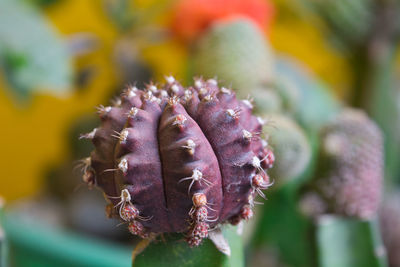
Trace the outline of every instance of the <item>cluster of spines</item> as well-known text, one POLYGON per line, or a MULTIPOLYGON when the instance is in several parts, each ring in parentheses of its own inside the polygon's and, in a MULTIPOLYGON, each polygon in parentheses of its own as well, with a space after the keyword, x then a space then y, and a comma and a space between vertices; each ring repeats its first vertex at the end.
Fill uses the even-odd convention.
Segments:
MULTIPOLYGON (((132 204, 129 191, 124 189, 118 195, 118 188, 126 188, 133 189, 129 180, 122 178, 128 176, 130 160, 127 156, 127 149, 135 145, 129 137, 134 120, 146 120, 146 116, 159 115, 166 106, 172 107, 173 111, 177 105, 182 105, 195 121, 202 115, 199 109, 214 105, 213 102, 218 101, 223 109, 228 121, 232 121, 240 130, 241 139, 239 147, 246 147, 248 151, 245 162, 235 162, 233 168, 243 168, 248 169, 241 175, 249 177, 249 181, 245 182, 250 188, 244 191, 244 198, 236 205, 240 208, 239 212, 228 210, 230 205, 224 205, 228 212, 223 213, 222 207, 215 210, 207 204, 207 195, 201 192, 213 186, 215 181, 208 181, 200 169, 192 168, 192 175, 181 179, 177 182, 191 181, 186 190, 192 197, 193 205, 189 212, 190 222, 190 227, 187 233, 187 241, 192 247, 200 244, 203 238, 208 236, 209 223, 217 224, 223 222, 227 219, 232 223, 236 223, 242 219, 252 218, 255 193, 265 197, 261 190, 268 188, 271 184, 268 176, 264 170, 273 166, 274 156, 266 141, 262 140, 260 136, 263 119, 251 116, 252 104, 250 100, 238 101, 231 89, 219 88, 216 79, 204 80, 200 78, 195 79, 194 86, 187 89, 183 88, 172 76, 166 76, 167 83, 162 89, 158 89, 156 85, 151 83, 146 86, 146 90, 143 91, 131 86, 123 92, 121 98, 115 99, 112 106, 98 107, 98 114, 104 123, 101 131, 109 133, 112 128, 112 141, 95 129, 90 133, 82 135, 82 138, 92 139, 96 146, 96 139, 106 139, 111 147, 117 146, 115 158, 104 157, 102 151, 95 150, 92 156, 103 157, 102 161, 112 161, 114 167, 106 169, 92 166, 90 157, 85 161, 84 176, 84 181, 91 185, 97 184, 112 196, 108 197, 121 199, 115 206, 119 206, 119 217, 124 221, 128 222, 131 233, 144 237, 148 236, 146 228, 138 219, 144 222, 151 217, 140 217, 138 208, 132 204), (110 190, 104 180, 99 183, 95 174, 101 172, 100 176, 109 171, 118 173, 112 180, 115 190, 110 190), (209 218, 209 208, 217 214, 221 210, 223 218, 216 216, 212 219, 209 218), (120 116, 119 120, 107 126, 107 120, 109 116, 113 117, 120 116), (157 109, 148 103, 156 103, 157 109), (197 186, 196 190, 190 191, 195 184, 197 186), (146 115, 146 104, 150 111, 146 115)), ((180 146, 189 156, 194 157, 199 145, 196 138, 189 138, 180 146)), ((183 134, 187 123, 187 117, 183 114, 176 114, 170 124, 183 134)), ((232 180, 223 185, 225 191, 235 185, 232 180)), ((161 231, 175 230, 170 225, 161 231)), ((100 140, 97 140, 98 147, 101 147, 100 140)), ((200 148, 204 145, 200 144, 200 148)))

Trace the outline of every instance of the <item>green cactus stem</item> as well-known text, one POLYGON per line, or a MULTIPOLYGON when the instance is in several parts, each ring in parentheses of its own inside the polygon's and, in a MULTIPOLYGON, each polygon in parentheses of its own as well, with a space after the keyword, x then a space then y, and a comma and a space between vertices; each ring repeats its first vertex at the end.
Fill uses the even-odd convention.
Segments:
POLYGON ((136 267, 153 266, 181 266, 185 267, 194 266, 227 267, 244 267, 244 258, 243 247, 241 239, 237 232, 236 227, 225 227, 222 232, 229 244, 231 244, 230 249, 230 255, 220 253, 209 239, 201 247, 195 248, 189 248, 181 237, 177 235, 170 235, 166 237, 158 242, 153 242, 140 253, 134 252, 134 257, 132 265, 136 267))
POLYGON ((383 267, 387 266, 385 249, 380 237, 379 226, 375 220, 368 220, 364 221, 334 216, 329 216, 325 215, 318 218, 315 224, 316 230, 316 249, 318 266, 325 267, 334 267, 338 266, 345 267, 383 267))

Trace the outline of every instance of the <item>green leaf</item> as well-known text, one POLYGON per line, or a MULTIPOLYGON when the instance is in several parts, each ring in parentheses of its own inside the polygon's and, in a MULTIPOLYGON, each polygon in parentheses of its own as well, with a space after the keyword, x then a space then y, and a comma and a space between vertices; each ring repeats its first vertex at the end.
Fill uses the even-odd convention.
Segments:
POLYGON ((378 226, 376 221, 362 221, 354 219, 350 219, 333 216, 322 216, 316 223, 316 240, 319 266, 324 267, 334 267, 338 266, 345 267, 380 267, 387 266, 384 247, 381 240, 378 226))
POLYGON ((28 97, 32 91, 50 92, 54 94, 62 94, 71 88, 73 71, 72 63, 67 50, 56 30, 52 28, 49 21, 37 10, 33 6, 22 0, 0 0, 0 68, 4 73, 8 81, 13 88, 18 97, 28 97))
POLYGON ((231 248, 231 256, 226 255, 217 250, 214 244, 208 239, 204 241, 202 245, 196 248, 190 248, 180 235, 172 235, 168 237, 166 242, 161 241, 152 243, 140 254, 136 258, 133 266, 137 267, 146 266, 155 266, 159 267, 166 266, 178 266, 183 267, 187 266, 228 267, 240 267, 244 266, 244 260, 243 247, 241 239, 236 232, 236 228, 228 226, 223 229, 223 233, 231 248))

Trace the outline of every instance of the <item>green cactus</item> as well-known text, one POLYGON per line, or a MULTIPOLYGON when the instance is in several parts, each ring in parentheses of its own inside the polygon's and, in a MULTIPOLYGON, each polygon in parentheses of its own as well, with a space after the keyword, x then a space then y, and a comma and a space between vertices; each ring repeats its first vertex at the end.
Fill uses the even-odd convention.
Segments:
POLYGON ((237 233, 236 227, 228 227, 223 228, 223 234, 231 246, 231 250, 228 255, 220 253, 212 242, 208 240, 199 248, 189 248, 182 239, 180 236, 171 235, 166 237, 167 241, 150 244, 144 251, 137 255, 135 250, 133 253, 134 255, 134 261, 132 265, 137 267, 144 266, 200 266, 229 267, 243 267, 244 265, 243 245, 240 237, 237 233))
MULTIPOLYGON (((212 77, 216 76, 226 86, 233 86, 237 91, 240 96, 245 97, 252 93, 253 89, 266 87, 272 82, 273 72, 273 57, 269 44, 261 32, 250 20, 244 19, 238 19, 220 22, 216 22, 202 37, 196 44, 193 56, 193 71, 195 75, 203 75, 207 77, 212 77)), ((257 104, 258 99, 255 100, 257 104)))
POLYGON ((271 178, 278 177, 280 178, 275 181, 279 184, 284 184, 300 176, 305 170, 310 162, 311 156, 311 147, 307 138, 303 130, 291 119, 289 117, 277 114, 271 114, 264 116, 270 125, 271 129, 267 129, 270 127, 265 127, 268 131, 268 143, 274 147, 274 152, 276 159, 274 166, 270 171, 271 178))
POLYGON ((284 108, 285 103, 278 91, 273 87, 267 87, 265 88, 261 87, 257 87, 259 88, 254 88, 249 95, 250 100, 254 101, 255 112, 262 114, 265 113, 277 113, 281 112, 284 108))

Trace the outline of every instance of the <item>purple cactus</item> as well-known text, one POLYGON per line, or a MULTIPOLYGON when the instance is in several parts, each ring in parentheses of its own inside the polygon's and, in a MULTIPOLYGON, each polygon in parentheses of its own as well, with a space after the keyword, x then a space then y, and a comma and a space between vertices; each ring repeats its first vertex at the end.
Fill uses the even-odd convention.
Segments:
POLYGON ((343 216, 364 219, 369 219, 375 216, 379 206, 380 202, 383 178, 383 146, 382 133, 378 127, 366 114, 361 111, 353 109, 345 109, 330 123, 323 128, 321 132, 321 148, 318 166, 317 174, 314 180, 310 182, 308 192, 304 194, 301 204, 301 208, 306 214, 314 216, 324 213, 338 214, 343 216))
POLYGON ((231 90, 219 87, 215 80, 195 79, 194 87, 185 88, 169 75, 166 84, 159 88, 154 84, 150 84, 143 91, 133 87, 127 88, 113 106, 97 108, 102 123, 99 127, 81 137, 92 140, 95 148, 90 157, 84 160, 85 166, 83 179, 89 186, 96 185, 102 189, 109 204, 107 208, 108 216, 119 216, 121 220, 126 221, 130 232, 145 238, 161 233, 177 232, 186 234, 188 245, 197 246, 208 236, 208 230, 226 222, 236 224, 242 219, 252 218, 254 201, 257 193, 264 197, 262 190, 269 188, 270 184, 266 170, 272 166, 274 157, 271 150, 260 136, 263 120, 252 115, 252 105, 248 100, 239 101, 231 90))

